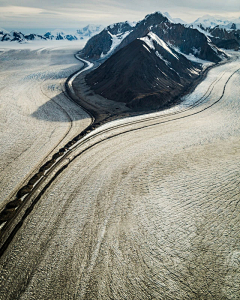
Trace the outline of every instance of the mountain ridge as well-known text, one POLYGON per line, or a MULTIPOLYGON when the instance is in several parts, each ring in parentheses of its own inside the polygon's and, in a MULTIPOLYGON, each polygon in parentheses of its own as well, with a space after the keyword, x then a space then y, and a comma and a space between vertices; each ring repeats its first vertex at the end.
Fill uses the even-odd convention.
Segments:
POLYGON ((29 41, 40 40, 67 40, 71 41, 76 40, 88 39, 94 35, 98 33, 103 29, 103 25, 98 25, 91 24, 79 29, 68 31, 70 30, 66 30, 58 29, 48 31, 44 34, 39 34, 35 33, 25 34, 20 31, 14 30, 10 31, 10 32, 4 29, 0 29, 0 41, 4 42, 5 41, 16 41, 20 43, 25 43, 29 41))
POLYGON ((152 31, 162 39, 169 44, 179 48, 184 54, 192 54, 201 59, 216 62, 221 61, 221 55, 225 54, 215 46, 208 36, 207 36, 199 30, 186 25, 171 22, 165 15, 160 12, 155 12, 155 13, 146 15, 144 19, 137 22, 135 26, 130 29, 126 35, 121 39, 116 47, 110 51, 113 43, 113 40, 108 33, 106 29, 101 32, 90 39, 88 41, 86 45, 81 52, 83 57, 97 60, 105 57, 106 52, 111 55, 130 43, 137 38, 144 36, 150 31, 152 31))

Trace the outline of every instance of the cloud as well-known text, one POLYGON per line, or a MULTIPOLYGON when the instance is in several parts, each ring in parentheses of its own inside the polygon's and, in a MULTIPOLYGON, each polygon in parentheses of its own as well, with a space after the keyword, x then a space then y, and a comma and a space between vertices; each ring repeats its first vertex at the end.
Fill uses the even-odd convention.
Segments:
POLYGON ((44 10, 40 8, 27 7, 17 6, 7 6, 5 7, 1 7, 1 16, 8 15, 16 15, 14 16, 21 15, 29 15, 38 14, 42 12, 44 10))
POLYGON ((174 17, 179 17, 189 22, 193 21, 204 14, 217 14, 230 17, 239 17, 240 5, 240 0, 200 0, 147 0, 120 0, 67 0, 21 0, 21 7, 18 0, 1 0, 0 9, 0 26, 11 27, 16 26, 16 29, 21 21, 21 26, 37 28, 35 27, 46 28, 52 26, 56 27, 69 28, 78 27, 92 23, 106 25, 113 23, 127 20, 132 21, 138 21, 148 14, 155 11, 169 12, 174 17))
POLYGON ((58 13, 52 12, 44 11, 39 13, 41 15, 58 15, 58 13))

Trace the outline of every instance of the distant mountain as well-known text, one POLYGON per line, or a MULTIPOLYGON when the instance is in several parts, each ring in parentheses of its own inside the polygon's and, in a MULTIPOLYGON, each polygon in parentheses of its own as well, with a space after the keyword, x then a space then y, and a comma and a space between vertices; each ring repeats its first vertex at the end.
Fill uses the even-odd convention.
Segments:
POLYGON ((132 31, 135 26, 135 24, 127 21, 126 22, 122 22, 113 24, 108 26, 105 28, 99 33, 91 38, 86 44, 83 50, 82 51, 82 55, 88 58, 98 59, 101 58, 106 58, 110 56, 116 48, 127 35, 132 31))
POLYGON ((225 18, 221 16, 218 16, 204 15, 193 22, 192 24, 196 25, 200 25, 204 28, 213 28, 217 26, 221 27, 219 28, 230 29, 240 29, 240 18, 225 18), (232 28, 233 27, 235 28, 232 28))
POLYGON ((148 15, 134 26, 125 31, 121 31, 120 36, 122 38, 118 40, 117 46, 113 47, 113 42, 114 40, 109 32, 108 28, 103 31, 89 40, 82 52, 82 55, 88 58, 95 59, 101 58, 108 53, 108 56, 126 46, 136 39, 145 36, 150 30, 161 39, 173 46, 179 48, 180 51, 186 54, 191 54, 201 59, 216 62, 221 61, 221 56, 225 54, 216 47, 206 35, 198 30, 182 24, 176 24, 171 21, 163 14, 159 12, 148 15), (126 36, 122 35, 126 32, 126 36))
POLYGON ((82 28, 75 31, 66 31, 59 29, 54 29, 56 30, 46 32, 44 35, 34 34, 36 33, 28 34, 23 34, 22 32, 14 31, 9 32, 3 29, 0 29, 0 41, 16 41, 21 43, 25 43, 29 41, 40 40, 68 40, 70 41, 84 39, 88 39, 98 33, 103 29, 103 26, 99 25, 89 25, 87 26, 82 28))
POLYGON ((216 46, 221 48, 238 50, 240 47, 240 18, 230 19, 225 18, 218 16, 214 16, 206 15, 198 19, 190 25, 195 26, 203 30, 208 34, 212 41, 216 46))
POLYGON ((53 40, 69 40, 69 41, 81 39, 82 38, 78 36, 77 32, 72 33, 63 31, 64 30, 57 29, 53 31, 50 31, 44 34, 44 36, 46 39, 53 40))
POLYGON ((87 25, 87 26, 77 30, 77 34, 83 37, 89 37, 87 38, 91 37, 96 34, 103 30, 103 26, 102 25, 98 25, 91 24, 87 25))
POLYGON ((66 31, 59 29, 55 29, 54 31, 50 31, 44 34, 44 35, 47 39, 54 40, 67 40, 71 41, 73 40, 88 39, 98 33, 103 29, 103 26, 101 25, 95 25, 91 24, 84 27, 75 31, 66 31))
POLYGON ((201 66, 188 60, 185 56, 177 52, 152 32, 148 32, 146 36, 136 39, 124 47, 114 54, 101 65, 86 76, 86 81, 95 92, 109 99, 121 102, 125 102, 128 107, 138 110, 160 109, 169 106, 174 103, 176 97, 188 87, 198 76, 201 70, 201 66))
POLYGON ((6 32, 8 31, 0 31, 0 41, 4 42, 5 41, 9 41, 14 42, 14 41, 22 43, 32 40, 47 40, 44 36, 35 34, 31 34, 25 35, 23 33, 16 31, 6 32))

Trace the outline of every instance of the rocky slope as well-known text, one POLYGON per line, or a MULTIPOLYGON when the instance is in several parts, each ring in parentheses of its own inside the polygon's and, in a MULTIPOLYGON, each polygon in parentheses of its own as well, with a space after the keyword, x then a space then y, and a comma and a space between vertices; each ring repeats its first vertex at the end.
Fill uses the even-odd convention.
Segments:
POLYGON ((140 110, 161 109, 174 103, 174 99, 188 87, 199 74, 201 67, 190 61, 170 47, 153 32, 149 32, 146 36, 135 40, 121 49, 113 55, 95 70, 90 73, 86 76, 86 81, 92 88, 95 92, 109 99, 126 103, 127 106, 136 110, 140 110))

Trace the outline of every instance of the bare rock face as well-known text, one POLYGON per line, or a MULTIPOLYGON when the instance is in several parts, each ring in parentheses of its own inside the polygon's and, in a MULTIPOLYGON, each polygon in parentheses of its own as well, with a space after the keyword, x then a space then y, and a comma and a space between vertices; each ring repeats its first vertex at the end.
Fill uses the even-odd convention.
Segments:
POLYGON ((232 48, 232 50, 236 50, 236 51, 240 49, 240 44, 234 39, 228 39, 226 40, 216 40, 215 45, 216 43, 217 47, 231 50, 232 48))
POLYGON ((126 103, 127 106, 136 110, 143 110, 160 109, 170 106, 174 101, 175 97, 185 90, 198 76, 201 69, 199 65, 193 63, 172 49, 163 41, 158 38, 154 33, 150 32, 143 38, 134 40, 133 42, 119 50, 100 66, 86 76, 86 81, 95 92, 109 99, 126 103))

